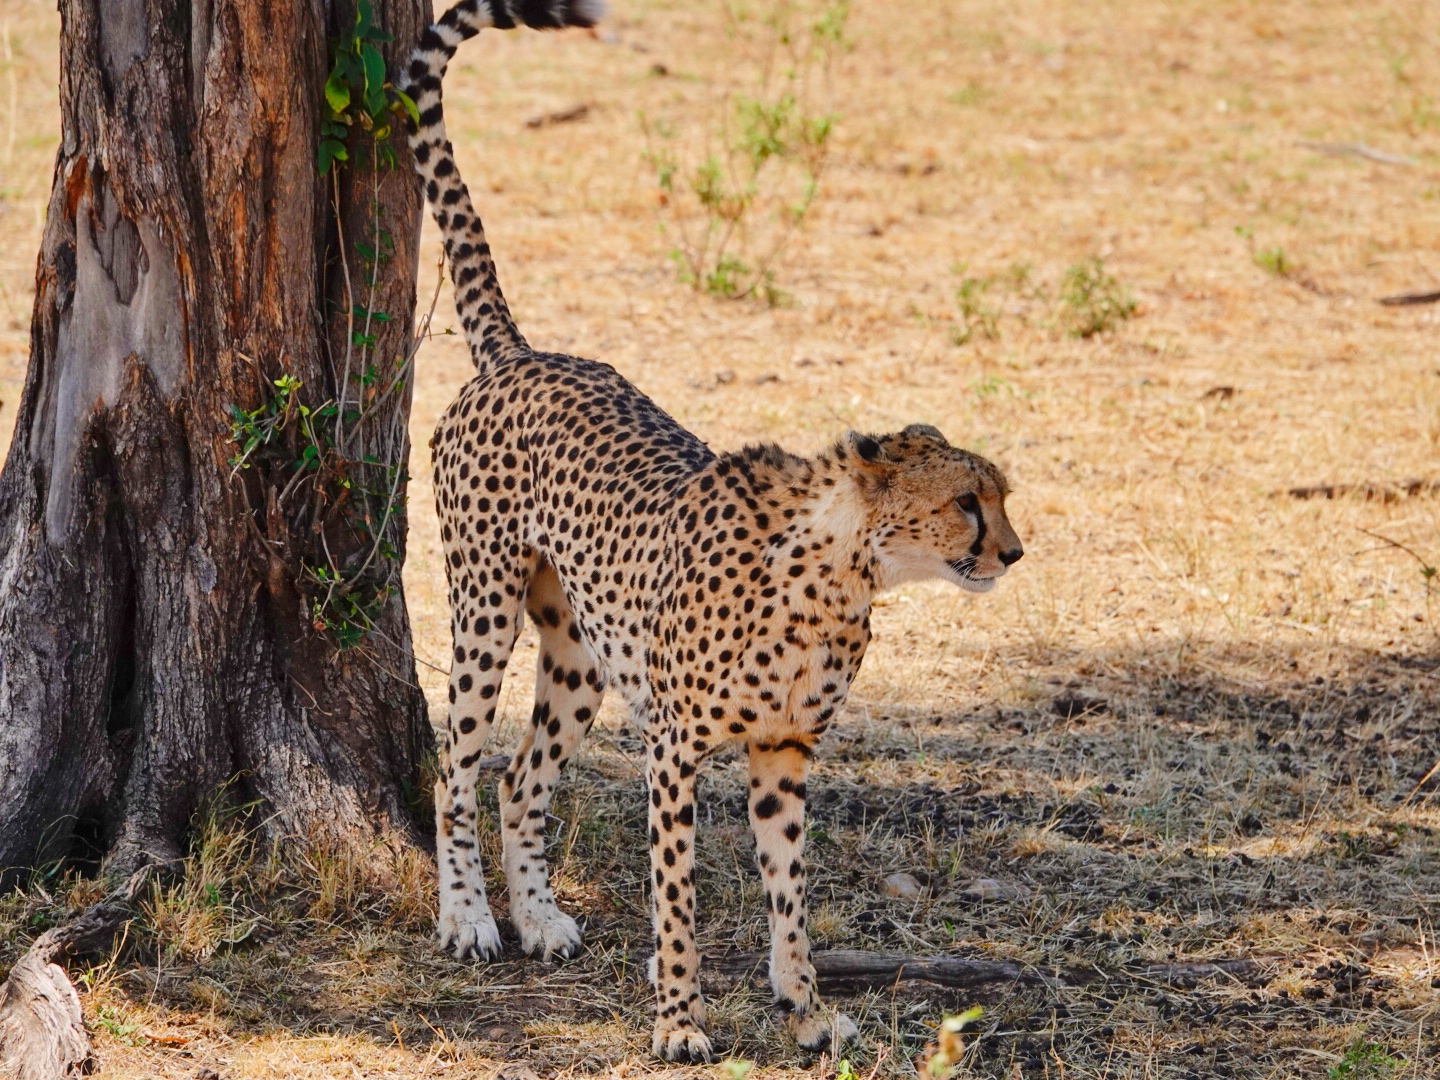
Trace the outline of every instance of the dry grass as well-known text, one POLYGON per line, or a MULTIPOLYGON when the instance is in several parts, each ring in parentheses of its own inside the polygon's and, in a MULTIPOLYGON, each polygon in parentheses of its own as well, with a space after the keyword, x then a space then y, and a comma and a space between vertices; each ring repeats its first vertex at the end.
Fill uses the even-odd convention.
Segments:
MULTIPOLYGON (((850 426, 879 430, 925 420, 1001 462, 1013 480, 1012 514, 1029 554, 995 595, 973 600, 941 587, 906 587, 876 612, 877 640, 812 786, 815 927, 819 945, 1016 958, 1044 968, 1092 964, 1116 977, 1077 988, 953 995, 915 986, 846 1000, 864 1034, 855 1069, 901 1076, 946 1011, 986 1003, 963 1076, 1325 1077, 1357 1043, 1375 1042, 1402 1063, 1342 1075, 1436 1076, 1440 794, 1424 776, 1440 757, 1440 617, 1420 564, 1440 562, 1440 500, 1291 500, 1288 487, 1322 482, 1386 484, 1440 476, 1440 307, 1381 308, 1377 296, 1436 288, 1440 262, 1440 58, 1433 5, 1417 2, 962 2, 856 6, 834 80, 838 124, 821 198, 776 274, 790 307, 710 301, 676 282, 638 113, 667 117, 678 132, 710 130, 718 96, 745 84, 746 58, 713 5, 621 1, 601 36, 484 36, 461 55, 448 87, 453 136, 479 199, 514 309, 532 343, 607 359, 714 446, 771 438, 803 452, 850 426), (1136 317, 1088 340, 1065 333, 1064 274, 1095 255, 1136 299, 1136 317), (1242 955, 1266 958, 1266 977, 1250 985, 1152 986, 1123 973, 1130 962, 1242 955), (1023 900, 968 900, 960 887, 977 876, 1025 887, 1023 900), (902 869, 927 884, 918 902, 883 898, 880 879, 902 869), (1416 159, 1409 167, 1314 148, 1350 142, 1416 159), (584 119, 529 129, 524 121, 584 102, 584 119)), ((565 968, 518 961, 465 969, 434 953, 416 899, 382 895, 340 865, 279 867, 224 828, 211 834, 217 863, 155 901, 120 962, 95 971, 86 998, 106 1076, 490 1076, 501 1061, 528 1061, 538 1074, 648 1076, 648 994, 633 961, 646 939, 638 741, 612 702, 556 810, 556 891, 589 921, 588 953, 565 968)), ((0 0, 23 100, 0 131, 0 398, 13 403, 24 368, 31 281, 55 138, 53 17, 45 4, 0 0)), ((765 917, 745 834, 740 765, 725 759, 710 771, 701 832, 703 948, 760 948, 765 917)), ((417 453, 407 588, 420 656, 440 662, 449 649, 425 446, 435 419, 470 370, 458 342, 444 338, 422 351, 412 431, 417 453)), ((718 1039, 770 1075, 820 1075, 776 1033, 757 991, 712 983, 718 1039)), ((0 967, 68 902, 58 889, 4 900, 0 967)), ((501 743, 528 712, 528 635, 504 698, 501 743)), ((444 675, 420 670, 437 719, 444 675)))

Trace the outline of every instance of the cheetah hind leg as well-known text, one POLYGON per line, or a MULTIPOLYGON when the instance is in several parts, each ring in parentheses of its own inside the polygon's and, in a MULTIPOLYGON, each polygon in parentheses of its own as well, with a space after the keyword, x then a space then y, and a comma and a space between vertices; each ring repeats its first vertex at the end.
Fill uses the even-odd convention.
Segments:
POLYGON ((490 567, 486 583, 503 598, 498 606, 466 599, 477 571, 466 563, 452 572, 452 618, 455 653, 450 682, 450 714, 443 740, 442 773, 435 786, 439 883, 439 915, 436 932, 442 949, 459 960, 498 958, 503 948, 487 898, 479 848, 476 789, 481 753, 491 729, 502 678, 523 618, 524 573, 518 568, 490 567))
POLYGON ((501 785, 502 834, 512 922, 520 936, 523 951, 568 959, 579 953, 583 936, 574 918, 560 911, 551 888, 544 849, 544 831, 549 804, 565 762, 592 725, 604 691, 603 677, 581 634, 553 568, 546 565, 533 576, 526 606, 540 636, 540 664, 536 682, 536 700, 530 729, 516 753, 501 785))

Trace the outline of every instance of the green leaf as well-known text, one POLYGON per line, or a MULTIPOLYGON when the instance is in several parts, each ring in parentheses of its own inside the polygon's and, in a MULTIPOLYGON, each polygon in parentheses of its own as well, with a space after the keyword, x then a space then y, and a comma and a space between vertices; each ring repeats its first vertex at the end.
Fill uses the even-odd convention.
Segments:
POLYGON ((371 32, 373 21, 373 10, 369 0, 358 0, 356 14, 355 38, 362 38, 371 32))
POLYGON ((323 175, 327 174, 335 161, 348 161, 348 152, 343 144, 333 139, 323 139, 319 148, 319 172, 323 175))
POLYGON ((361 56, 364 67, 365 82, 368 95, 383 91, 385 79, 385 62, 380 52, 374 45, 366 43, 361 47, 361 56))
POLYGON ((336 68, 332 70, 326 81, 324 91, 327 103, 333 112, 340 113, 348 107, 351 101, 351 92, 347 81, 342 75, 337 64, 336 68))
POLYGON ((399 90, 394 90, 393 93, 410 117, 413 123, 418 126, 420 122, 420 117, 418 107, 412 98, 404 92, 399 90))
POLYGON ((339 53, 336 58, 336 66, 341 71, 352 87, 363 87, 365 74, 363 65, 358 53, 352 47, 350 51, 339 53))

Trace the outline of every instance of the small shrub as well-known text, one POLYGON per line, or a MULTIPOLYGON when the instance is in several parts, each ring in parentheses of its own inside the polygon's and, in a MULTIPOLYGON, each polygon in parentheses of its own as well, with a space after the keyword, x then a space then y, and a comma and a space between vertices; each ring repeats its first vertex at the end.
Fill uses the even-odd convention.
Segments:
POLYGON ((1387 1080, 1394 1075, 1401 1066, 1401 1062, 1387 1054, 1381 1046, 1361 1039, 1354 1042, 1347 1050, 1341 1062, 1329 1070, 1330 1080, 1387 1080))
POLYGON ((1069 267, 1065 275, 1060 296, 1063 326, 1072 336, 1087 338, 1106 332, 1135 314, 1136 304, 1124 287, 1106 271, 1102 259, 1096 256, 1069 267))

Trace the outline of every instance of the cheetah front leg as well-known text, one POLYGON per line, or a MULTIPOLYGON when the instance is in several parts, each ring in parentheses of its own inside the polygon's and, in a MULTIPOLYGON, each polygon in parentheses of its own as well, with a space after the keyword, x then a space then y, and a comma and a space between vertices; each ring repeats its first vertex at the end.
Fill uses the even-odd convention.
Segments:
POLYGON ((816 985, 806 926, 806 881, 804 860, 806 776, 812 751, 807 741, 787 740, 777 745, 749 744, 750 816, 756 840, 757 857, 766 893, 771 940, 770 979, 776 1002, 787 1012, 789 1029, 801 1047, 814 1052, 843 1043, 859 1034, 855 1025, 847 1016, 823 1008, 816 985))
POLYGON ((698 977, 699 961, 694 928, 694 809, 696 762, 687 742, 682 742, 677 725, 651 731, 648 743, 647 770, 655 939, 651 976, 657 993, 657 1014, 651 1047, 656 1055, 673 1062, 707 1062, 713 1059, 712 1046, 706 1031, 706 1015, 698 977))

